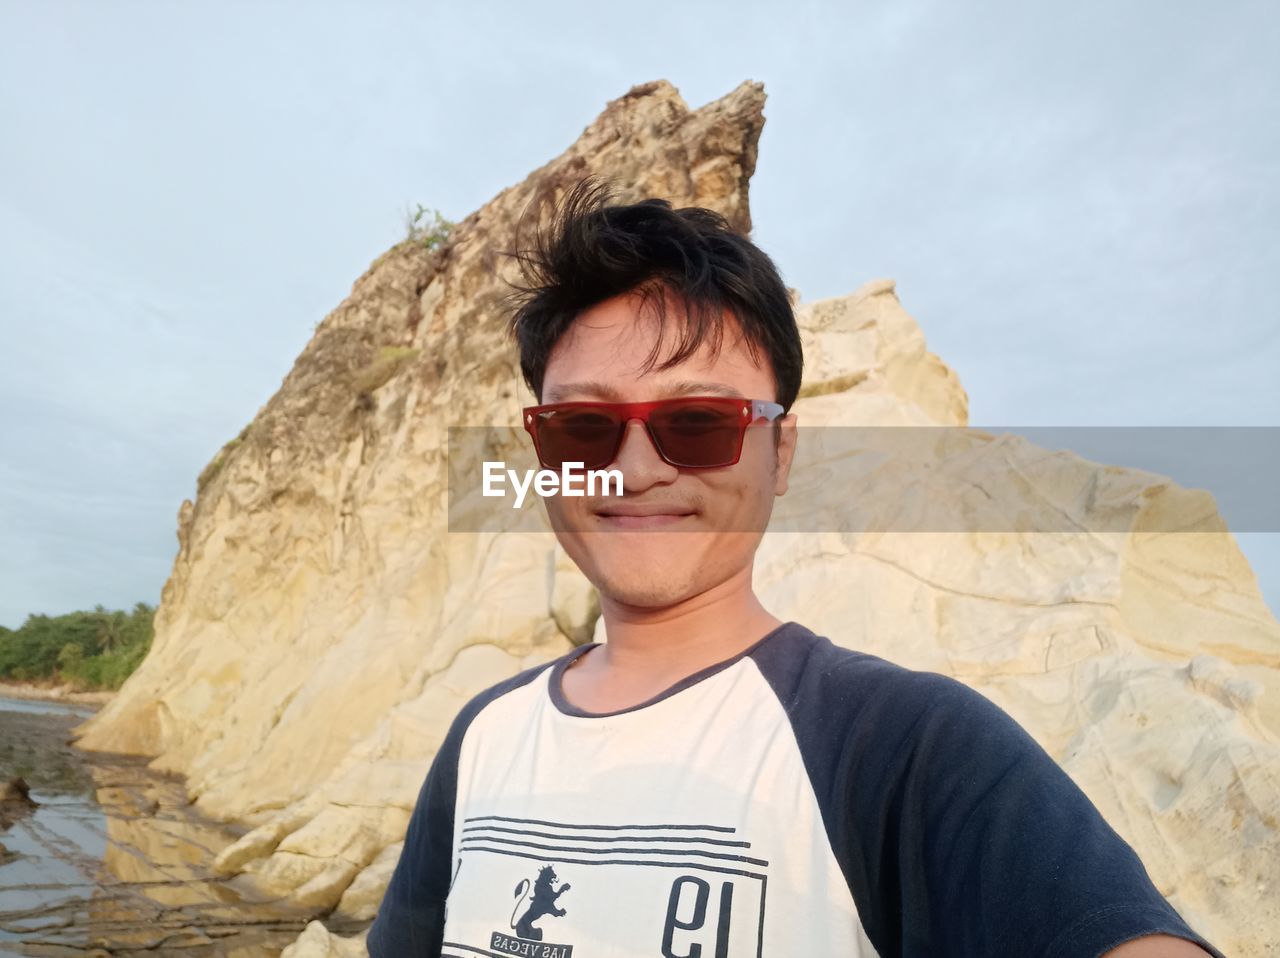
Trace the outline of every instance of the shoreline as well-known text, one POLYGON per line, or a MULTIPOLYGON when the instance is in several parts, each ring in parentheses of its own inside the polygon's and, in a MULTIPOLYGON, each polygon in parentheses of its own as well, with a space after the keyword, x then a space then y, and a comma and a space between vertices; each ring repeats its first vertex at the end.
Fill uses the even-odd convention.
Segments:
POLYGON ((108 703, 116 696, 117 692, 108 690, 92 691, 74 691, 65 685, 40 686, 29 682, 14 683, 0 679, 0 696, 17 699, 38 700, 90 706, 96 709, 108 703))

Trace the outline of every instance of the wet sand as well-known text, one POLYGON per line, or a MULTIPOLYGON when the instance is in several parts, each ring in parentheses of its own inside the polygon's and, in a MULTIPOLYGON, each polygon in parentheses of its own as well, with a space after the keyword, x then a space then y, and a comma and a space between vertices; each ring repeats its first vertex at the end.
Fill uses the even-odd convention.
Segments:
MULTIPOLYGON (((0 698, 0 781, 23 776, 38 807, 23 813, 0 836, 8 854, 0 853, 0 955, 55 956, 233 956, 237 958, 272 958, 296 939, 310 919, 325 915, 288 908, 284 902, 263 899, 242 875, 218 879, 207 870, 217 852, 247 830, 202 819, 191 812, 182 779, 148 770, 146 758, 85 752, 70 746, 70 730, 94 710, 89 706, 37 700, 0 698)), ((354 934, 368 923, 332 931, 354 934)))

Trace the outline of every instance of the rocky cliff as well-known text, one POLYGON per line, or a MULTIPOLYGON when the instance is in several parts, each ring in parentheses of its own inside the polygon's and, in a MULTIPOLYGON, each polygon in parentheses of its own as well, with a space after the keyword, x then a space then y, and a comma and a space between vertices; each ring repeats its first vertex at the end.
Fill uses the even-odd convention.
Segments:
MULTIPOLYGON (((182 773, 199 811, 253 828, 217 854, 216 867, 294 902, 351 917, 371 917, 392 870, 427 765, 457 708, 479 689, 591 638, 598 625, 593 593, 546 533, 448 533, 446 443, 448 425, 513 425, 526 398, 501 310, 516 222, 535 195, 598 172, 624 187, 624 201, 652 195, 716 209, 749 230, 748 187, 763 121, 764 89, 752 82, 693 112, 668 82, 636 86, 610 104, 567 151, 466 218, 439 249, 406 240, 379 258, 317 330, 275 395, 203 471, 196 500, 180 508, 178 554, 163 593, 152 652, 115 700, 79 730, 81 747, 153 755, 153 767, 182 773)), ((770 535, 758 555, 757 584, 767 605, 841 642, 907 665, 955 675, 1006 708, 1054 755, 1140 853, 1157 885, 1196 927, 1229 953, 1250 957, 1280 943, 1280 654, 1280 631, 1230 533, 1212 508, 1187 532, 1150 531, 1150 517, 1179 491, 1162 477, 1040 450, 1022 440, 973 432, 935 452, 940 463, 964 461, 967 476, 1006 475, 1015 463, 1028 509, 1039 508, 1064 481, 1106 491, 1078 508, 1118 510, 1131 525, 1119 533, 916 533, 873 531, 770 535)), ((797 306, 806 339, 807 378, 797 410, 802 424, 965 426, 968 400, 955 375, 932 353, 888 281, 875 281, 845 297, 797 306)), ((361 953, 314 923, 290 954, 361 953)), ((871 479, 911 495, 925 478, 889 463, 871 479)))

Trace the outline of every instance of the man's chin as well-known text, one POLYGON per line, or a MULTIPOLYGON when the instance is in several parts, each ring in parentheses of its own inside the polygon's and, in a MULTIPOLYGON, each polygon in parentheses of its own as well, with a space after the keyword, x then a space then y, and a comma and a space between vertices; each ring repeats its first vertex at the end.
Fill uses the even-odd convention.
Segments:
POLYGON ((603 596, 626 605, 644 608, 666 607, 687 598, 696 585, 698 551, 694 548, 689 536, 676 533, 633 533, 585 537, 586 555, 575 556, 575 561, 603 596))
POLYGON ((596 576, 593 582, 604 599, 615 604, 635 609, 662 609, 671 607, 690 597, 694 593, 689 583, 678 583, 667 580, 661 582, 636 580, 632 574, 618 577, 596 576))

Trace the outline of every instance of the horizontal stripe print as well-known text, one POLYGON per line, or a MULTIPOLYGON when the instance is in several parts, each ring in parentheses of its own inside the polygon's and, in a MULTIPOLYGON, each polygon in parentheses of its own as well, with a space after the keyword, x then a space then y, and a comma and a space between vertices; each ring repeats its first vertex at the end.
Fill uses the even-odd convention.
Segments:
POLYGON ((499 816, 474 816, 464 820, 460 835, 460 851, 486 851, 548 861, 567 861, 571 855, 575 862, 585 864, 645 864, 672 867, 688 866, 747 873, 735 868, 724 869, 732 865, 766 868, 768 861, 743 854, 751 843, 729 837, 737 830, 726 826, 673 824, 634 824, 630 825, 567 823, 499 816))

